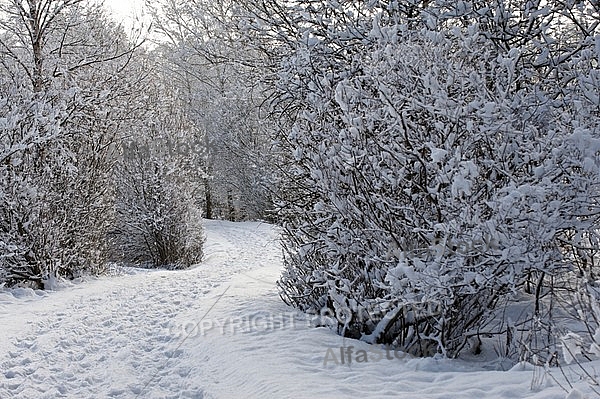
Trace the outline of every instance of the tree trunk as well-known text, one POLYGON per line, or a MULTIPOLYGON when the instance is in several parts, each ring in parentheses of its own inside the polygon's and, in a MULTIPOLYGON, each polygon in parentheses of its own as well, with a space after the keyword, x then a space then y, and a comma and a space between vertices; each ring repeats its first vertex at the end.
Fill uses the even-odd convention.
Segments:
POLYGON ((206 177, 205 179, 204 177, 205 197, 205 216, 208 220, 213 218, 212 210, 213 206, 212 201, 212 188, 209 181, 211 177, 206 177))
POLYGON ((228 190, 227 197, 228 221, 234 221, 236 220, 235 209, 233 201, 233 195, 231 190, 228 190))

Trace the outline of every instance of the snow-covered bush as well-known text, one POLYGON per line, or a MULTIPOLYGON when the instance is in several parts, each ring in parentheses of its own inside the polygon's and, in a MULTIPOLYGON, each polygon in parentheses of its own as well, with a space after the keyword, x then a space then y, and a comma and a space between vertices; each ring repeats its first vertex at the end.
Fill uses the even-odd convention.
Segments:
POLYGON ((185 268, 200 262, 202 257, 203 231, 201 223, 202 215, 195 198, 178 175, 176 165, 162 162, 148 154, 136 153, 125 159, 118 173, 119 187, 117 201, 117 226, 112 233, 116 260, 145 267, 185 268))
MULTIPOLYGON (((597 250, 599 176, 598 107, 593 65, 598 54, 590 35, 573 28, 548 29, 555 16, 566 11, 559 4, 555 9, 499 2, 496 8, 466 2, 442 4, 408 11, 389 5, 299 1, 287 11, 296 17, 295 53, 282 60, 279 100, 286 111, 297 110, 293 131, 280 140, 294 158, 286 174, 281 209, 285 232, 286 267, 279 283, 283 300, 306 311, 321 312, 324 307, 338 316, 339 332, 371 342, 393 343, 421 356, 440 352, 456 357, 471 337, 487 331, 485 327, 498 303, 507 303, 518 291, 530 295, 532 306, 527 317, 542 321, 539 325, 552 329, 551 310, 546 299, 556 296, 574 271, 573 249, 586 251, 581 239, 596 243, 588 248, 597 250), (467 243, 471 251, 456 251, 447 244, 454 242, 467 243)), ((542 341, 531 351, 553 351, 555 342, 542 341)))
POLYGON ((63 119, 69 112, 69 105, 58 106, 49 100, 47 94, 33 94, 23 102, 19 102, 15 96, 9 97, 10 104, 8 112, 3 114, 5 125, 1 135, 7 140, 0 174, 2 183, 0 240, 3 256, 0 263, 6 271, 8 282, 29 281, 39 284, 51 275, 70 277, 79 275, 82 271, 97 272, 103 270, 104 236, 110 224, 112 215, 108 167, 104 162, 108 151, 92 152, 96 145, 104 143, 94 142, 94 137, 80 136, 75 132, 83 126, 70 130, 71 125, 63 119))
POLYGON ((146 267, 185 268, 200 262, 203 254, 202 248, 204 239, 201 206, 198 200, 203 173, 198 166, 199 156, 192 129, 183 112, 178 112, 178 102, 163 88, 154 85, 147 87, 146 103, 142 106, 147 111, 137 127, 137 132, 123 146, 123 156, 116 168, 115 177, 117 188, 116 208, 117 218, 111 237, 113 242, 113 260, 146 267))

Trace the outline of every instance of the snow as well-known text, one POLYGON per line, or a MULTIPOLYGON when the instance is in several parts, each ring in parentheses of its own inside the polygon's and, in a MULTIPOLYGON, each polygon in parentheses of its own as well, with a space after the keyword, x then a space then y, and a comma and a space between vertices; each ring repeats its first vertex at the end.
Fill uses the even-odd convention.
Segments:
MULTIPOLYGON (((592 398, 590 387, 583 380, 570 389, 557 369, 550 370, 521 364, 507 371, 489 370, 489 362, 441 359, 420 359, 338 336, 326 328, 314 328, 315 320, 288 307, 279 298, 275 283, 282 267, 277 230, 268 224, 207 221, 206 261, 192 269, 183 271, 156 271, 134 270, 127 274, 59 285, 52 292, 18 289, 0 290, 0 398, 272 398, 372 398, 393 397, 416 398, 592 398), (561 390, 556 381, 568 388, 561 390)), ((566 374, 574 377, 574 371, 566 368, 566 374)))

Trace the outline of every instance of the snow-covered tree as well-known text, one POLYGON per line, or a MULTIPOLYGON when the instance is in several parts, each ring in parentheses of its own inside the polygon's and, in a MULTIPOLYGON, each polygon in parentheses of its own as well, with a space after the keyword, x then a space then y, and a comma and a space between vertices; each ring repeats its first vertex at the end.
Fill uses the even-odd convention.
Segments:
POLYGON ((72 277, 84 272, 103 271, 108 247, 106 236, 113 222, 113 198, 112 171, 121 126, 128 116, 127 104, 134 91, 136 76, 129 75, 127 69, 135 48, 120 28, 108 18, 101 7, 78 0, 40 0, 32 1, 10 0, 0 4, 0 43, 1 61, 0 80, 0 268, 3 272, 3 279, 10 284, 26 280, 40 287, 58 275, 72 277))
POLYGON ((265 97, 265 87, 261 84, 259 62, 256 54, 252 54, 237 30, 230 26, 237 8, 237 2, 191 2, 183 3, 165 2, 153 3, 157 35, 161 35, 160 50, 164 60, 162 67, 179 87, 179 94, 201 138, 204 150, 202 165, 207 173, 204 183, 204 208, 206 218, 248 219, 263 218, 271 207, 272 166, 270 162, 270 124, 261 116, 261 106, 265 97))

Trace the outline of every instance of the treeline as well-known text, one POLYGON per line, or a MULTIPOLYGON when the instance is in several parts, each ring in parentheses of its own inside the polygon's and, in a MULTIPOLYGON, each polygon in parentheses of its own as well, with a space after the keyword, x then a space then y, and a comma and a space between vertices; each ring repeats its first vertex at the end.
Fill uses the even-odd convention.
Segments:
POLYGON ((252 155, 264 151, 265 143, 254 105, 227 68, 199 66, 191 44, 186 47, 178 40, 149 43, 150 33, 140 25, 127 32, 122 25, 115 23, 100 4, 81 0, 8 0, 0 3, 0 285, 24 284, 40 288, 51 286, 56 279, 103 273, 110 261, 147 267, 187 267, 201 260, 203 239, 202 216, 235 219, 265 217, 268 202, 263 163, 252 155))

